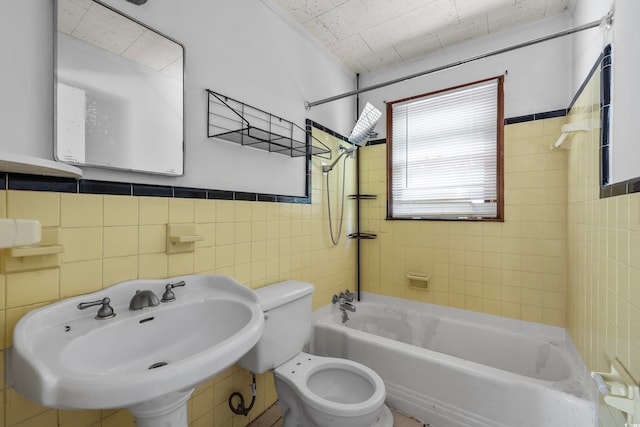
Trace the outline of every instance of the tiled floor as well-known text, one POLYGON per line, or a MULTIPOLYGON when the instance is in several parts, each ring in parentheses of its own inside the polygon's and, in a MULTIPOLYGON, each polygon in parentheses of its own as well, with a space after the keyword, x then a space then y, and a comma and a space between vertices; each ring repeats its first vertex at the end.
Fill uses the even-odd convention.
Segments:
MULTIPOLYGON (((278 405, 274 404, 258 418, 248 425, 248 427, 281 427, 283 426, 281 414, 278 405)), ((392 411, 394 418, 394 427, 424 427, 424 424, 408 416, 392 411)))

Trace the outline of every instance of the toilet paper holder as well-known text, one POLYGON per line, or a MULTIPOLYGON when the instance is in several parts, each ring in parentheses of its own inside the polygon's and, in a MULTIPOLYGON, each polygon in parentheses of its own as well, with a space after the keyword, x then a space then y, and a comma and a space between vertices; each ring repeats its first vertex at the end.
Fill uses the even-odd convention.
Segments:
POLYGON ((627 418, 627 423, 640 423, 640 390, 638 385, 631 375, 618 359, 614 359, 611 363, 610 372, 592 372, 591 376, 597 386, 600 393, 604 395, 603 399, 606 404, 625 413, 627 418))

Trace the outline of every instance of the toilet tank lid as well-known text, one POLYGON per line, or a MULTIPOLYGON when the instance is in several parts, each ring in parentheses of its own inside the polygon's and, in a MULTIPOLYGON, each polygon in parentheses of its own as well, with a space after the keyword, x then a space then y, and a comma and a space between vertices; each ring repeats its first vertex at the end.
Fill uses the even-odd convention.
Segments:
POLYGON ((305 296, 309 295, 313 292, 314 288, 312 284, 300 281, 290 280, 285 281, 266 286, 255 290, 259 303, 263 311, 267 311, 279 306, 289 303, 305 296))

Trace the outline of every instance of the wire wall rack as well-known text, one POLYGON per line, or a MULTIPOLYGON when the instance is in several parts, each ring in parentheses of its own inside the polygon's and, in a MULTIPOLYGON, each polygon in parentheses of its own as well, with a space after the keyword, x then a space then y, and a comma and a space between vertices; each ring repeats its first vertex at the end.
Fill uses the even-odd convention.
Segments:
POLYGON ((212 138, 218 138, 238 144, 293 157, 298 157, 314 155, 331 160, 331 150, 318 139, 311 136, 311 129, 305 129, 292 122, 219 93, 206 89, 208 97, 208 126, 207 137, 212 138))

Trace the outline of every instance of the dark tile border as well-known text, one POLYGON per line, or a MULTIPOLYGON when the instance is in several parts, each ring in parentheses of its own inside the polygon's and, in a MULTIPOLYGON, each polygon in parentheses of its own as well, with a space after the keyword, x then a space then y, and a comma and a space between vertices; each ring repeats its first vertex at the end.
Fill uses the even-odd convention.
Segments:
POLYGON ((521 123, 532 121, 566 116, 568 112, 568 109, 558 109, 560 110, 555 110, 544 112, 526 115, 513 117, 509 118, 505 118, 504 123, 506 125, 516 124, 521 123))
POLYGON ((258 201, 263 202, 275 202, 277 201, 277 197, 276 195, 262 194, 258 194, 258 201))
POLYGON ((0 172, 0 189, 88 194, 161 197, 174 198, 182 198, 268 202, 307 204, 311 203, 311 197, 302 197, 221 190, 214 190, 180 187, 124 183, 117 182, 61 178, 0 172))
POLYGON ((35 175, 8 173, 7 176, 6 189, 11 190, 42 191, 54 192, 73 193, 78 192, 78 181, 72 178, 66 178, 35 175))
MULTIPOLYGON (((504 125, 508 125, 521 123, 533 121, 566 116, 568 113, 568 109, 559 109, 555 110, 532 114, 507 118, 504 119, 504 125)), ((368 146, 373 146, 382 144, 386 144, 386 138, 369 141, 368 146)))
MULTIPOLYGON (((55 192, 90 194, 183 198, 268 202, 311 204, 311 195, 312 163, 311 156, 307 156, 305 179, 305 197, 223 190, 167 186, 92 180, 33 175, 0 172, 0 189, 55 192)), ((307 129, 315 127, 326 132, 339 139, 347 141, 347 138, 317 123, 307 119, 307 129)), ((307 138, 311 144, 311 134, 307 131, 307 138)))
POLYGON ((241 201, 257 201, 257 193, 237 192, 234 195, 234 200, 241 201))
POLYGON ((190 188, 175 187, 173 196, 176 198, 188 198, 207 199, 207 190, 204 189, 190 188))
POLYGON ((600 100, 601 122, 600 165, 600 198, 604 198, 640 192, 640 177, 631 178, 631 179, 617 183, 609 183, 610 175, 609 165, 610 149, 611 111, 611 97, 612 75, 613 54, 611 45, 607 45, 604 49, 588 78, 582 86, 586 86, 588 79, 590 79, 598 66, 601 67, 601 81, 600 100))
POLYGON ((89 194, 118 195, 132 195, 132 183, 111 182, 107 181, 85 180, 78 180, 78 193, 89 194))
POLYGON ((234 200, 234 192, 232 191, 218 190, 208 190, 207 198, 209 199, 222 200, 234 200))
POLYGON ((369 141, 367 145, 368 146, 373 146, 377 145, 386 144, 386 138, 381 138, 383 139, 378 139, 369 141))
POLYGON ((164 197, 173 197, 173 189, 170 187, 152 185, 140 184, 133 184, 133 195, 136 196, 164 197))
POLYGON ((348 142, 348 138, 322 125, 309 119, 306 120, 307 129, 311 129, 311 127, 314 127, 339 139, 343 141, 348 142))

